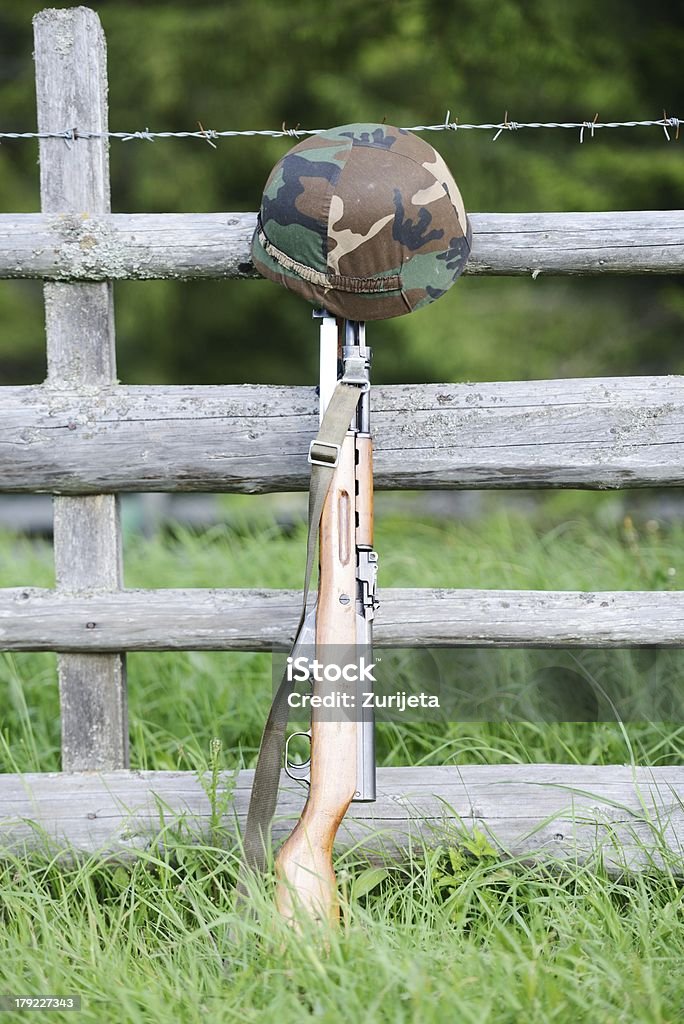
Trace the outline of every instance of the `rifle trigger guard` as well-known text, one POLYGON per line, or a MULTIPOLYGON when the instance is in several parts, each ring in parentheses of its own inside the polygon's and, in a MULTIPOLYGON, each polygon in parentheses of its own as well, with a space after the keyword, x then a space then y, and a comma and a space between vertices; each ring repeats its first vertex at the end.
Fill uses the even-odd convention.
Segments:
POLYGON ((310 756, 306 761, 300 763, 291 761, 289 755, 289 749, 291 741, 298 736, 305 736, 311 743, 311 730, 307 731, 298 731, 291 734, 286 738, 285 753, 285 771, 289 778, 295 781, 302 782, 309 786, 310 782, 310 778, 311 760, 310 756))

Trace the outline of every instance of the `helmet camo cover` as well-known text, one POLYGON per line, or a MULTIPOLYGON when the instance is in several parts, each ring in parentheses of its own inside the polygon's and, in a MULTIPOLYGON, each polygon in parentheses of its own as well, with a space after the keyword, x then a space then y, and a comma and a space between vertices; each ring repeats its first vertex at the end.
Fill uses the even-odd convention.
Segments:
POLYGON ((252 245, 252 258, 259 272, 334 314, 358 321, 395 317, 422 307, 443 295, 464 269, 471 248, 471 229, 458 188, 444 160, 431 145, 404 129, 378 124, 349 124, 307 138, 289 150, 273 168, 266 185, 252 245))

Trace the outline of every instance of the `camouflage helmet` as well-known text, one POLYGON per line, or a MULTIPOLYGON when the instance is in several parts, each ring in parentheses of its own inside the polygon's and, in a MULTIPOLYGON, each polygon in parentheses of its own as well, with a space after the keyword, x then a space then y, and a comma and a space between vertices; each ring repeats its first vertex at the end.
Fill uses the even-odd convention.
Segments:
POLYGON ((445 162, 431 145, 404 129, 373 123, 344 125, 310 137, 291 148, 274 167, 266 184, 252 244, 252 259, 259 272, 336 315, 355 320, 373 320, 398 316, 422 307, 443 295, 463 271, 471 248, 471 231, 459 190, 445 162))

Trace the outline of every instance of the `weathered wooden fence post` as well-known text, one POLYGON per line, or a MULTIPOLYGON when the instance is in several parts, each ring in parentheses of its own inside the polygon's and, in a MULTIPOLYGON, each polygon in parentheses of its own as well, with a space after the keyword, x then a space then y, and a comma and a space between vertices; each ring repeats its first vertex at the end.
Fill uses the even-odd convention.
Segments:
MULTIPOLYGON (((49 214, 63 214, 75 221, 110 212, 108 139, 79 139, 77 130, 99 132, 107 130, 106 42, 97 14, 85 8, 42 11, 34 19, 38 130, 55 132, 75 129, 73 139, 40 139, 40 183, 42 212, 49 214)), ((63 771, 127 767, 128 757, 125 660, 122 654, 78 654, 59 656, 63 771)), ((114 383, 116 379, 112 283, 48 283, 44 285, 49 385, 81 388, 114 383)), ((123 581, 118 495, 55 497, 54 501, 54 536, 57 588, 65 592, 119 590, 123 581)))

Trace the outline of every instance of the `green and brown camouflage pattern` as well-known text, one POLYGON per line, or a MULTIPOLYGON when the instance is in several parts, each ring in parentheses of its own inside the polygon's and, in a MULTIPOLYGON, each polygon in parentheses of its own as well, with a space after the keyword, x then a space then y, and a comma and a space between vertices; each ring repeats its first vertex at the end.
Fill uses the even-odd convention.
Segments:
POLYGON ((259 272, 336 315, 355 320, 387 319, 416 310, 442 296, 464 270, 471 246, 471 230, 460 193, 446 163, 431 145, 404 129, 378 124, 349 124, 309 137, 292 148, 274 167, 265 187, 251 254, 259 272))

